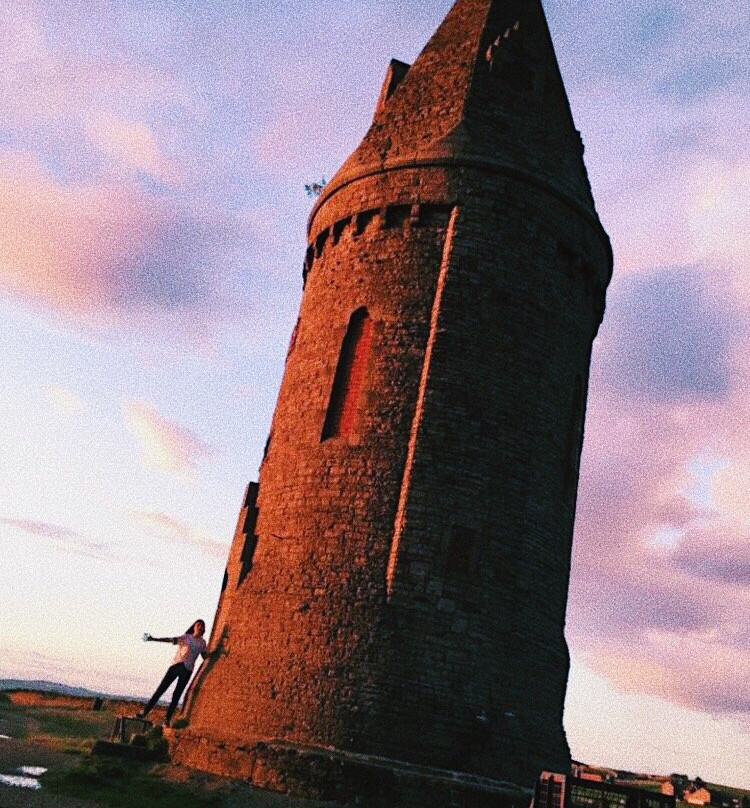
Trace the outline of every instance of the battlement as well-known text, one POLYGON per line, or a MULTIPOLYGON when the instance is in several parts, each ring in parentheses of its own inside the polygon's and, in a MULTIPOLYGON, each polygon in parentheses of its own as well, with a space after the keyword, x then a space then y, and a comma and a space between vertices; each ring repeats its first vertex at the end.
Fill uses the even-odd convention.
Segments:
MULTIPOLYGON (((408 237, 411 232, 428 229, 445 231, 456 203, 432 202, 416 202, 412 203, 399 203, 362 210, 338 219, 332 224, 322 228, 310 239, 303 264, 303 289, 315 265, 330 251, 337 248, 349 249, 360 239, 385 231, 396 231, 408 237)), ((601 321, 604 311, 604 294, 612 269, 604 275, 596 269, 596 259, 589 244, 575 242, 569 234, 556 241, 556 257, 553 268, 571 280, 580 280, 586 298, 594 308, 597 321, 601 321)))
POLYGON ((419 202, 412 204, 396 204, 360 211, 337 220, 334 224, 323 228, 309 242, 303 265, 303 289, 316 261, 322 257, 326 248, 334 248, 343 242, 351 243, 374 228, 385 230, 420 228, 428 228, 443 229, 447 228, 454 205, 440 202, 419 202))

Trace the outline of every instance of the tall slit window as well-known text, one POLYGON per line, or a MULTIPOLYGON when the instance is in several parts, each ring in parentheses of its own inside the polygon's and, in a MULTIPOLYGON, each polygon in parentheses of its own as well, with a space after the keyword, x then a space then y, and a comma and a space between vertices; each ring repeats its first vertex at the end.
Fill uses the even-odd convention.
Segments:
POLYGON ((583 386, 581 378, 577 376, 576 380, 573 401, 568 429, 563 489, 565 500, 571 501, 575 492, 579 466, 583 426, 583 386))
POLYGON ((237 586, 241 585, 253 566, 253 559, 259 538, 256 533, 256 527, 259 511, 257 504, 257 499, 259 487, 257 483, 249 483, 244 504, 246 511, 242 531, 244 538, 244 543, 240 558, 241 567, 238 579, 237 586))
POLYGON ((372 343, 372 322, 366 308, 362 307, 352 314, 342 345, 321 439, 322 441, 336 437, 351 437, 356 427, 360 401, 364 386, 368 361, 372 343))

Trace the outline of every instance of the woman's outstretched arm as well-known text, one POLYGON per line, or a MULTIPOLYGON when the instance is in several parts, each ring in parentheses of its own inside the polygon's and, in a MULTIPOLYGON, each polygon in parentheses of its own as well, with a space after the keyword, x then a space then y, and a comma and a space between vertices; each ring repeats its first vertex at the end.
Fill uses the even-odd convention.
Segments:
POLYGON ((160 638, 154 637, 149 634, 144 634, 144 641, 160 642, 177 644, 179 640, 179 637, 166 637, 160 638))

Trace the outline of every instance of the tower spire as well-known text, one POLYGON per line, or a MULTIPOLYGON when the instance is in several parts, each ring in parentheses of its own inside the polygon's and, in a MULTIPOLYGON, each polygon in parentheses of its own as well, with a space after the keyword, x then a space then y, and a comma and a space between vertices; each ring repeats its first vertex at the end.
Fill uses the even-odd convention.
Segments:
POLYGON ((458 0, 412 66, 395 82, 389 69, 390 94, 384 90, 372 124, 362 142, 331 181, 316 208, 343 184, 372 171, 398 167, 408 163, 450 162, 492 165, 516 172, 527 172, 536 180, 554 186, 572 200, 593 212, 594 204, 584 164, 582 142, 574 124, 542 5, 540 0, 458 0))

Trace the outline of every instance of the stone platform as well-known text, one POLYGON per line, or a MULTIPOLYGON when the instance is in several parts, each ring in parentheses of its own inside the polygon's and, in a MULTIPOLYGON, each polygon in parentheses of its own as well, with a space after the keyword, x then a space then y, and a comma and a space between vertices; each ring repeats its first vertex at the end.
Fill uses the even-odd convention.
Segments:
POLYGON ((218 774, 246 780, 256 787, 305 798, 327 800, 369 808, 529 808, 533 792, 511 784, 473 775, 356 753, 275 741, 235 744, 193 734, 188 730, 166 730, 172 762, 218 774))

